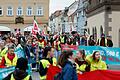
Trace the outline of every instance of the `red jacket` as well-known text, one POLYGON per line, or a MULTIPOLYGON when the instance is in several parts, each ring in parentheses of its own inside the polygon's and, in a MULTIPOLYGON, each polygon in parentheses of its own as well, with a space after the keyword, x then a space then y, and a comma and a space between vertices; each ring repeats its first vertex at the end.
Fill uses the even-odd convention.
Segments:
POLYGON ((47 72, 47 76, 46 80, 54 80, 54 76, 62 70, 57 66, 54 66, 50 65, 50 67, 49 67, 47 72))

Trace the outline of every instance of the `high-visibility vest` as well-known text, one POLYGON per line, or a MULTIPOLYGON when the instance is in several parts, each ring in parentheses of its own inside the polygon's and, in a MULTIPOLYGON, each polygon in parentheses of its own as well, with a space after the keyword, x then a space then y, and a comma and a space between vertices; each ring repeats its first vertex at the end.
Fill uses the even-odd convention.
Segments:
POLYGON ((57 45, 59 46, 57 47, 59 51, 61 50, 60 43, 60 41, 56 42, 54 42, 55 47, 54 45, 55 48, 56 46, 57 45))
POLYGON ((38 44, 40 45, 38 46, 44 48, 44 42, 39 42, 38 44))
MULTIPOLYGON (((105 39, 105 46, 107 46, 107 39, 105 39)), ((98 42, 100 46, 100 43, 101 39, 98 39, 98 42)))
POLYGON ((66 37, 61 37, 60 35, 60 39, 61 43, 64 43, 64 38, 66 37))
POLYGON ((2 57, 7 53, 8 49, 8 47, 5 47, 4 49, 0 51, 0 56, 2 57))
POLYGON ((80 71, 85 71, 85 68, 88 66, 86 64, 82 64, 79 68, 80 71))
POLYGON ((76 70, 78 74, 80 72, 79 67, 79 66, 75 61, 76 66, 76 70))
MULTIPOLYGON (((28 75, 23 79, 21 80, 29 80, 30 79, 30 75, 28 75)), ((15 80, 15 79, 14 77, 12 73, 11 78, 10 80, 15 80)))
POLYGON ((12 66, 16 66, 17 62, 17 58, 18 60, 16 53, 15 56, 12 62, 8 59, 7 54, 5 56, 6 65, 7 67, 12 66))
MULTIPOLYGON (((44 69, 50 65, 50 62, 48 61, 49 60, 43 59, 39 61, 42 63, 44 69)), ((53 64, 51 65, 56 66, 57 64, 57 59, 56 58, 52 58, 53 62, 53 64)), ((40 80, 46 80, 46 75, 42 76, 40 76, 40 80)))
POLYGON ((90 71, 101 70, 107 70, 107 66, 105 62, 101 60, 98 62, 93 62, 95 61, 92 62, 90 67, 90 71))
POLYGON ((53 57, 52 59, 53 63, 52 65, 55 66, 57 65, 57 59, 53 57))

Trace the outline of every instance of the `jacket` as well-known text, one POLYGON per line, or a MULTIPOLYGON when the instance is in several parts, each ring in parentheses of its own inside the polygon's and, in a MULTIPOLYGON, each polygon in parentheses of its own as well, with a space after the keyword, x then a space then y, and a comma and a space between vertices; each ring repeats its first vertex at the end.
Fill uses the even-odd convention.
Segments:
POLYGON ((62 75, 62 80, 78 80, 76 71, 76 67, 75 64, 71 63, 73 62, 67 61, 65 65, 62 69, 63 77, 62 75))
POLYGON ((56 66, 57 62, 56 58, 44 58, 40 60, 39 72, 40 76, 40 80, 45 79, 46 79, 47 69, 48 71, 48 66, 51 65, 56 66))
POLYGON ((107 70, 107 66, 105 62, 101 59, 103 58, 101 56, 98 62, 97 62, 93 60, 92 55, 88 55, 86 58, 87 62, 88 61, 90 65, 90 71, 99 70, 107 70))
MULTIPOLYGON (((28 75, 28 73, 24 71, 17 69, 16 70, 3 79, 4 80, 11 80, 11 75, 13 74, 14 79, 17 80, 24 80, 24 77, 25 79, 28 75)), ((28 80, 32 80, 31 75, 28 80)))
MULTIPOLYGON (((13 63, 12 61, 14 61, 14 64, 18 63, 17 62, 17 56, 16 54, 10 55, 12 54, 8 53, 4 56, 3 55, 0 65, 2 66, 9 67, 5 64, 9 62, 8 61, 6 63, 6 58, 5 58, 7 55, 7 60, 10 60, 9 63, 11 61, 12 63, 11 64, 13 63), (16 59, 14 59, 15 57, 16 59)), ((16 66, 15 65, 11 65, 12 66, 16 66)), ((10 66, 10 63, 9 65, 10 66)))

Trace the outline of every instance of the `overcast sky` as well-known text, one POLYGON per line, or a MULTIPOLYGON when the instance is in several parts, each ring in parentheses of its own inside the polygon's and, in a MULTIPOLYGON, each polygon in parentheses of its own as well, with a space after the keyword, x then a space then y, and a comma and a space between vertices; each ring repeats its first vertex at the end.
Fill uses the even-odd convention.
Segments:
POLYGON ((70 6, 75 0, 50 0, 50 16, 52 12, 53 13, 57 10, 61 10, 65 8, 66 7, 70 6))

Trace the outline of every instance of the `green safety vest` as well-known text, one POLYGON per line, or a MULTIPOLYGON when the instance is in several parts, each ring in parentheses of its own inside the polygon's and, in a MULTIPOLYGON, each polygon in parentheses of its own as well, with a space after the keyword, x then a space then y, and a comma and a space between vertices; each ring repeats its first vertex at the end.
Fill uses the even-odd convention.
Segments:
MULTIPOLYGON (((30 79, 30 75, 28 75, 23 79, 21 80, 29 80, 30 79)), ((15 80, 15 79, 14 77, 12 73, 11 78, 10 80, 15 80)))

